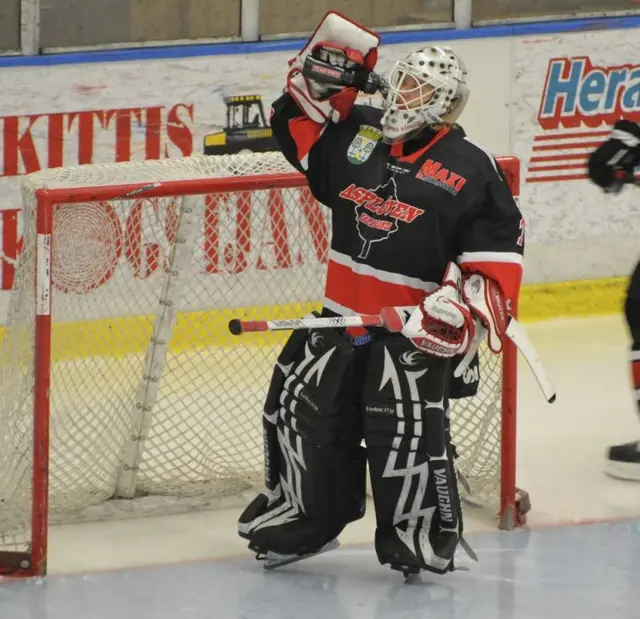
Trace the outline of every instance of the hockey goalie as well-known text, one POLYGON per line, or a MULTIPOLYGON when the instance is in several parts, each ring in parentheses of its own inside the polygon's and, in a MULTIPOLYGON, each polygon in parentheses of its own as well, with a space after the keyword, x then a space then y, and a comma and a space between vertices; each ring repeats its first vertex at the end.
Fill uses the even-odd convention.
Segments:
POLYGON ((368 464, 376 519, 375 548, 380 563, 409 574, 425 570, 443 574, 454 569, 454 553, 462 541, 463 525, 448 415, 450 398, 472 395, 474 385, 459 385, 452 375, 459 362, 479 363, 474 351, 484 337, 493 353, 501 352, 510 304, 515 301, 520 287, 524 241, 524 221, 495 158, 468 139, 457 121, 469 97, 464 62, 450 48, 429 45, 396 62, 387 79, 375 74, 379 42, 377 34, 334 12, 328 14, 290 64, 283 95, 273 104, 271 124, 284 156, 305 176, 316 199, 332 211, 332 238, 322 314, 327 317, 378 313, 382 307, 413 307, 401 333, 359 328, 295 331, 279 355, 264 408, 265 491, 250 503, 239 518, 238 531, 257 555, 278 566, 334 547, 345 525, 364 516, 366 501, 365 471, 368 464), (381 108, 355 104, 359 92, 384 94, 381 108))

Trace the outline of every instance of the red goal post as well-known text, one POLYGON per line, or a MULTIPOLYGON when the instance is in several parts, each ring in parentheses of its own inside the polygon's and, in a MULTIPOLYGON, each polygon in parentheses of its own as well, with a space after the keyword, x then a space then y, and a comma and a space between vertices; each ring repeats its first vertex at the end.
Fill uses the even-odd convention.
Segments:
MULTIPOLYGON (((47 536, 51 513, 57 523, 75 519, 80 510, 105 502, 132 501, 171 490, 171 512, 180 502, 230 505, 228 499, 261 487, 261 403, 282 336, 256 333, 232 343, 224 331, 230 315, 286 317, 300 316, 320 304, 329 240, 329 213, 314 201, 303 179, 277 152, 63 168, 32 174, 23 183, 24 241, 0 353, 2 400, 0 423, 8 431, 0 443, 0 575, 46 574, 47 536), (256 241, 260 228, 271 238, 256 241)), ((497 512, 502 529, 515 526, 516 388, 516 350, 508 341, 500 358, 483 353, 482 386, 477 397, 455 403, 452 414, 453 434, 460 453, 459 469, 472 489, 471 502, 486 505, 497 512)), ((498 159, 515 196, 519 194, 519 161, 511 156, 498 159)))

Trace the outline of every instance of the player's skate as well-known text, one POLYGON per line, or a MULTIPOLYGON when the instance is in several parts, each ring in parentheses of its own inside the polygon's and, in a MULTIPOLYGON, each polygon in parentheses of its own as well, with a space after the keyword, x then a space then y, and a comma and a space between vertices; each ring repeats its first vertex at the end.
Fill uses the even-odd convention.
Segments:
POLYGON ((410 535, 410 533, 393 528, 378 528, 376 531, 375 541, 376 553, 381 564, 387 564, 393 569, 402 572, 406 581, 411 581, 416 579, 422 569, 426 569, 426 565, 410 550, 405 543, 401 541, 400 536, 410 535))
POLYGON ((344 525, 324 526, 307 517, 287 496, 268 493, 260 495, 254 499, 241 515, 238 522, 238 534, 249 541, 249 548, 255 552, 258 560, 264 561, 264 569, 271 569, 296 562, 334 549, 339 546, 337 538, 344 525))
POLYGON ((258 552, 256 558, 263 562, 264 569, 269 570, 288 565, 337 549, 340 545, 339 540, 335 539, 330 541, 316 551, 303 554, 280 554, 269 551, 262 553, 258 552))
POLYGON ((478 562, 477 556, 466 540, 453 531, 448 536, 446 531, 441 531, 433 549, 426 534, 419 534, 417 543, 415 525, 406 524, 406 529, 402 526, 382 529, 378 528, 376 532, 376 552, 381 564, 388 564, 392 569, 402 572, 405 578, 405 582, 414 582, 419 579, 420 571, 443 573, 460 569, 469 569, 464 567, 456 567, 451 557, 455 554, 456 547, 459 545, 473 561, 478 562), (409 548, 409 544, 414 546, 421 557, 416 556, 409 548))
POLYGON ((606 454, 605 473, 612 477, 625 480, 636 481, 640 481, 640 441, 635 441, 609 447, 606 454))

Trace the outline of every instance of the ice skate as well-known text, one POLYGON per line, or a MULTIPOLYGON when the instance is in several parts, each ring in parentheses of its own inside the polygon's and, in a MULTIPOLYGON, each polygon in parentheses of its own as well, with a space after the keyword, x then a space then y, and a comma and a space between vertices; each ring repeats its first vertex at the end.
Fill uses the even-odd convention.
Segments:
POLYGON ((640 441, 634 441, 609 447, 606 454, 605 473, 610 476, 619 479, 631 481, 640 481, 640 441))
POLYGON ((265 553, 258 553, 256 557, 258 560, 263 561, 263 566, 265 570, 270 570, 292 564, 312 557, 317 556, 338 548, 340 544, 338 539, 334 539, 323 546, 317 551, 304 554, 290 554, 288 555, 275 553, 269 551, 265 553))

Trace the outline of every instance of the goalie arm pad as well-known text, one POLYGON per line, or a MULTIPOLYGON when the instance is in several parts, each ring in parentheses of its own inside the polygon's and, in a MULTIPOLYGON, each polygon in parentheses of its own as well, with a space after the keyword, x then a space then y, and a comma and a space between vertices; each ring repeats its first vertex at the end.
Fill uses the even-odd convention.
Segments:
POLYGON ((372 71, 377 61, 378 35, 355 22, 335 12, 329 11, 303 48, 289 63, 290 67, 285 91, 290 94, 298 106, 308 119, 321 125, 330 121, 341 122, 348 116, 356 100, 358 90, 352 86, 342 86, 332 83, 331 66, 336 67, 339 71, 346 68, 361 68, 367 71, 372 71), (311 79, 302 74, 305 60, 310 55, 324 63, 328 70, 327 79, 311 79))
POLYGON ((459 239, 461 251, 456 258, 456 262, 464 273, 479 273, 497 283, 505 298, 507 311, 516 311, 523 270, 523 259, 526 242, 525 237, 526 223, 502 169, 493 157, 488 154, 479 160, 480 170, 484 179, 484 191, 479 191, 470 198, 469 218, 465 220, 459 231, 459 239))

